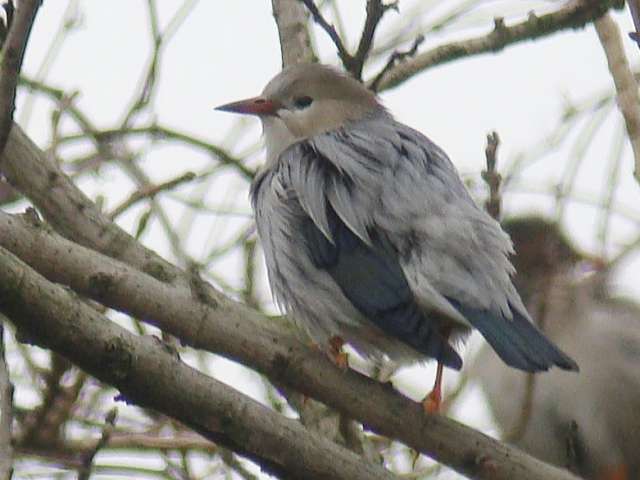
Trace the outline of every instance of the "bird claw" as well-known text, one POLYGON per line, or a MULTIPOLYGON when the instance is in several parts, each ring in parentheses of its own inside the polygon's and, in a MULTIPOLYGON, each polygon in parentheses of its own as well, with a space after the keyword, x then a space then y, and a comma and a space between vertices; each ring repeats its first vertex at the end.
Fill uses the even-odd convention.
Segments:
MULTIPOLYGON (((429 414, 437 414, 441 412, 442 396, 443 365, 439 360, 438 362, 435 383, 431 392, 423 399, 422 404, 424 411, 429 414)), ((448 339, 448 332, 447 337, 448 339)))
POLYGON ((345 370, 349 368, 348 354, 342 351, 342 348, 345 343, 341 337, 337 336, 334 336, 329 339, 329 357, 332 362, 340 369, 345 370))
POLYGON ((429 414, 439 414, 442 402, 441 393, 440 389, 434 389, 423 399, 422 404, 424 411, 429 414))

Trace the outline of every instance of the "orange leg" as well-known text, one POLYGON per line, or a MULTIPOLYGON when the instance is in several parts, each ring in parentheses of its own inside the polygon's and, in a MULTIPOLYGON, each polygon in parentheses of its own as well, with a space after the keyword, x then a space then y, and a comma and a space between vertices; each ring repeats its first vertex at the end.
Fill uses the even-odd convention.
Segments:
POLYGON ((439 413, 442 399, 442 389, 443 367, 442 363, 438 362, 435 382, 432 391, 423 399, 422 404, 425 411, 430 414, 439 413))
POLYGON ((344 370, 348 369, 348 355, 341 350, 345 342, 340 336, 334 336, 329 339, 329 354, 330 358, 335 365, 344 370))
POLYGON ((629 476, 626 465, 622 464, 604 469, 602 470, 597 478, 600 480, 629 480, 629 476))
MULTIPOLYGON (((435 382, 432 391, 423 399, 422 404, 425 411, 430 414, 439 413, 442 401, 442 391, 443 369, 444 365, 440 362, 438 362, 435 382)), ((444 340, 447 342, 450 334, 450 329, 447 328, 443 333, 444 340)))

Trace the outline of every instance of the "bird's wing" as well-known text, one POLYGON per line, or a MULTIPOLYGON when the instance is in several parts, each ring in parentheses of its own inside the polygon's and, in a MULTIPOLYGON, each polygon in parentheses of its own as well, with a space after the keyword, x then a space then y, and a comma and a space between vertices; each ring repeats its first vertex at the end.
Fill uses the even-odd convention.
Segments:
POLYGON ((308 144, 301 143, 284 152, 279 161, 280 176, 279 181, 293 190, 298 202, 308 217, 301 220, 301 236, 312 263, 316 268, 326 271, 348 299, 364 317, 386 333, 401 340, 423 354, 436 359, 453 368, 459 369, 462 364, 461 358, 436 329, 436 324, 425 318, 415 300, 397 256, 388 242, 369 229, 366 221, 347 205, 341 210, 334 205, 354 187, 346 177, 308 144))
POLYGON ((512 250, 510 241, 497 222, 476 206, 445 153, 422 134, 395 121, 388 114, 380 114, 351 124, 346 128, 316 136, 308 143, 310 152, 320 160, 319 165, 329 165, 336 174, 328 175, 322 187, 330 206, 346 227, 368 245, 372 245, 372 234, 384 239, 400 266, 410 290, 423 311, 443 314, 453 322, 476 327, 507 364, 526 370, 545 370, 553 365, 576 370, 576 364, 548 341, 532 323, 510 278, 513 270, 508 258, 512 250))

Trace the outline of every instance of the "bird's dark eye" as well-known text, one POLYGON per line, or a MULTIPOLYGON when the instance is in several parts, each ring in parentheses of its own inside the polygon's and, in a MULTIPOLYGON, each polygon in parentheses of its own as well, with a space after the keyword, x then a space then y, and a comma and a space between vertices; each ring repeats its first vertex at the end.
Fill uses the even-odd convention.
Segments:
POLYGON ((302 96, 294 98, 294 104, 296 108, 303 109, 309 106, 310 106, 313 101, 312 97, 306 96, 302 96))

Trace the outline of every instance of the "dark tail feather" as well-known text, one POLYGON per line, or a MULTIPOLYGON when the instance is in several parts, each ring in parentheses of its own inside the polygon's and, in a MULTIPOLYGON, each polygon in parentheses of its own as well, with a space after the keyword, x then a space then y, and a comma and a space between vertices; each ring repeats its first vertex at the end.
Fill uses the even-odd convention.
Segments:
POLYGON ((435 359, 451 369, 460 370, 462 366, 462 359, 448 342, 438 331, 435 324, 421 314, 414 302, 398 304, 395 308, 388 309, 375 315, 375 323, 386 332, 390 333, 425 355, 435 359))
POLYGON ((499 356, 508 365, 529 372, 545 371, 554 366, 567 370, 579 371, 577 363, 558 348, 534 325, 516 309, 510 305, 513 316, 511 320, 496 316, 493 312, 467 308, 454 300, 448 299, 456 308, 479 331, 499 356))

